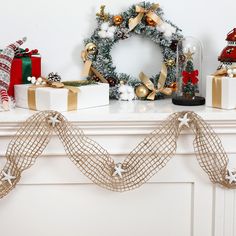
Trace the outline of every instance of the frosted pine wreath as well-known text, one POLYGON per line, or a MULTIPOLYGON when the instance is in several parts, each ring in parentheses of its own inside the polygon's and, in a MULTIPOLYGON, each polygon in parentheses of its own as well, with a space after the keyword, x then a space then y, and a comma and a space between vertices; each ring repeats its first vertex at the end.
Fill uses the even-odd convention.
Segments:
POLYGON ((85 47, 81 54, 82 59, 85 63, 82 75, 90 80, 99 81, 105 83, 109 83, 110 87, 110 98, 124 100, 143 99, 152 100, 162 98, 166 95, 170 95, 176 86, 175 79, 176 70, 175 66, 176 56, 176 49, 178 41, 183 38, 180 29, 172 23, 164 18, 164 14, 158 3, 142 2, 138 4, 131 6, 128 10, 117 15, 112 15, 105 12, 105 5, 101 6, 100 12, 97 15, 98 26, 95 30, 91 37, 85 40, 85 47), (118 73, 112 59, 111 52, 113 45, 121 40, 129 38, 134 35, 138 35, 148 38, 160 47, 163 57, 161 72, 149 78, 141 71, 138 79, 124 73, 118 73))

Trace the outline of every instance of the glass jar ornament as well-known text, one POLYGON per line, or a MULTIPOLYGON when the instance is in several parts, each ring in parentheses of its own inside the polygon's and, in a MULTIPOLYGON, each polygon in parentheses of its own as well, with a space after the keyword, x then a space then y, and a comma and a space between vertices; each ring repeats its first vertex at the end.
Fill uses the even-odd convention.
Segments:
POLYGON ((205 98, 201 96, 202 86, 202 47, 200 41, 195 38, 191 37, 186 37, 178 43, 177 47, 176 76, 176 90, 173 95, 172 101, 174 105, 191 106, 197 106, 205 104, 205 98))

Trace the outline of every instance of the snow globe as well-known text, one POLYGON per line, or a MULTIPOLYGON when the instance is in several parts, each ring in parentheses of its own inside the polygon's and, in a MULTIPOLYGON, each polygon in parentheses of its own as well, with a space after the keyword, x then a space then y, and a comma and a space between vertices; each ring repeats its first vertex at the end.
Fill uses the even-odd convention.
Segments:
POLYGON ((177 87, 176 91, 173 95, 172 101, 174 105, 191 106, 197 106, 205 104, 205 98, 201 96, 202 84, 202 46, 199 40, 195 38, 191 37, 186 37, 178 43, 177 47, 176 74, 176 83, 177 87))

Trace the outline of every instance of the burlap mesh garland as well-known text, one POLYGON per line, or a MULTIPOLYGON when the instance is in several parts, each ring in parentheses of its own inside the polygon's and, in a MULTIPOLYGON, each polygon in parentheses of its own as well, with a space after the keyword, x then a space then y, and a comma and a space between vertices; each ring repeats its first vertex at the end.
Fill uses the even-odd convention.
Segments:
POLYGON ((46 111, 35 114, 31 117, 23 124, 9 144, 6 153, 7 162, 1 172, 0 189, 0 199, 8 194, 15 186, 19 182, 22 172, 32 166, 37 158, 40 156, 50 140, 53 130, 58 135, 64 146, 66 152, 75 165, 94 183, 104 188, 114 191, 121 192, 130 190, 138 187, 145 183, 155 174, 164 167, 175 153, 177 145, 177 140, 181 130, 179 118, 181 118, 187 113, 190 126, 195 134, 194 145, 195 150, 199 164, 208 175, 212 182, 230 188, 236 188, 236 183, 231 184, 226 180, 227 172, 228 159, 220 140, 209 125, 203 119, 193 112, 182 112, 172 114, 168 118, 162 125, 143 140, 137 146, 122 163, 122 167, 125 171, 121 178, 118 176, 113 176, 114 170, 116 164, 108 152, 97 143, 86 136, 81 129, 76 129, 65 118, 62 114, 52 111, 46 111), (3 181, 4 173, 9 173, 16 178, 10 181, 3 181), (55 123, 55 127, 48 122, 50 118, 56 116, 60 123, 55 123))

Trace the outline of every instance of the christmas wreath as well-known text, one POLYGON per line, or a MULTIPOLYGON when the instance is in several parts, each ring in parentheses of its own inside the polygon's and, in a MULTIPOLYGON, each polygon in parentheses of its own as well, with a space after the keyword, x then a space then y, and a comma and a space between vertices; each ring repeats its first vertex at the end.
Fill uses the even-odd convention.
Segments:
POLYGON ((175 65, 177 44, 183 37, 180 32, 181 30, 172 23, 164 18, 164 14, 158 3, 154 4, 147 2, 141 2, 140 4, 131 6, 128 10, 117 15, 112 15, 105 12, 105 5, 101 6, 100 12, 97 15, 98 26, 95 30, 91 37, 85 40, 85 47, 81 54, 84 63, 83 77, 87 77, 88 79, 102 82, 109 83, 110 87, 110 98, 124 100, 132 100, 136 98, 152 100, 165 97, 163 95, 170 95, 176 86, 175 79, 176 70, 175 65), (143 37, 147 37, 160 47, 163 55, 163 62, 161 72, 149 78, 145 74, 141 72, 139 78, 135 78, 127 74, 117 72, 110 53, 114 44, 121 40, 125 40, 135 34, 143 37))

